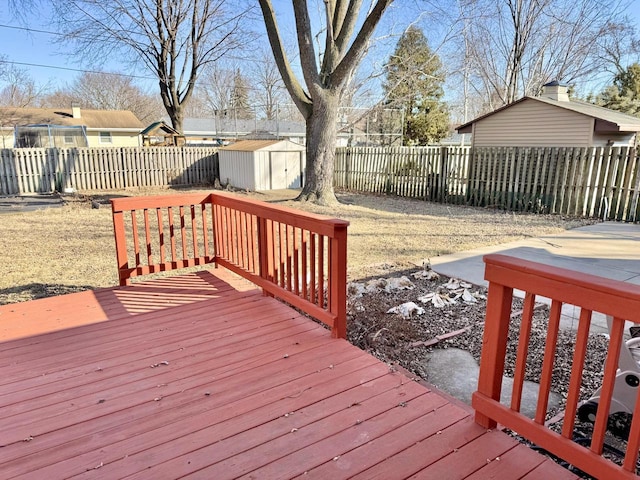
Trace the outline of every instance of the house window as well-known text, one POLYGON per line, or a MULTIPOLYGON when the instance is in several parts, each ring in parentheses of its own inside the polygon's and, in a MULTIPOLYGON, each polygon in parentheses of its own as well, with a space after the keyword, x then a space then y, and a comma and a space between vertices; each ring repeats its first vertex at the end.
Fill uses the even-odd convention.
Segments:
POLYGON ((112 142, 112 137, 110 132, 99 132, 99 140, 101 144, 111 144, 112 142))
POLYGON ((64 144, 67 145, 73 145, 74 143, 74 135, 71 133, 65 133, 64 136, 64 144))

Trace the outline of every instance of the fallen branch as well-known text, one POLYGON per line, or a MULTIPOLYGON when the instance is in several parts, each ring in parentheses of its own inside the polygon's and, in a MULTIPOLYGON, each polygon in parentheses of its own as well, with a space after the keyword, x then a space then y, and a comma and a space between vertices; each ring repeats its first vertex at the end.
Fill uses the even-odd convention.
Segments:
POLYGON ((424 346, 429 347, 437 344, 440 342, 459 335, 469 332, 472 329, 469 327, 465 327, 465 328, 446 333, 435 337, 429 340, 425 341, 420 341, 414 342, 410 344, 404 348, 412 348, 420 346, 424 346))

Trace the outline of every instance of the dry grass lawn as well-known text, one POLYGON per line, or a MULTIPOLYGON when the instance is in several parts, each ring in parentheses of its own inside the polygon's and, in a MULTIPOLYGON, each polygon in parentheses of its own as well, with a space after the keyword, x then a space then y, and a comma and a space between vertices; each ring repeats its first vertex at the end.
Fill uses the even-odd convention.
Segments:
MULTIPOLYGON (((349 229, 349 277, 355 279, 406 269, 431 257, 486 245, 503 243, 527 237, 553 233, 589 223, 585 220, 564 218, 556 216, 517 214, 482 209, 442 205, 392 197, 340 194, 341 205, 334 209, 291 201, 296 192, 283 191, 270 193, 252 193, 252 197, 314 212, 343 218, 351 222, 349 229)), ((89 194, 68 198, 65 207, 29 212, 0 214, 0 247, 4 259, 0 277, 0 305, 63 293, 117 284, 115 252, 109 204, 97 209, 91 208, 91 199, 104 199, 104 195, 89 194)), ((110 192, 109 195, 167 194, 167 190, 110 192)))

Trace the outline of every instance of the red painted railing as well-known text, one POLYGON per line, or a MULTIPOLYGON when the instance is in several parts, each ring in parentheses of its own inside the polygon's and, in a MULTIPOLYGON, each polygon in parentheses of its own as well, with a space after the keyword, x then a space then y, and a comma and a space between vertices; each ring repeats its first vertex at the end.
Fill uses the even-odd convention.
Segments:
POLYGON ((347 222, 219 192, 199 194, 122 198, 112 200, 113 218, 120 285, 127 285, 132 277, 211 263, 224 267, 248 279, 262 288, 264 292, 279 298, 302 310, 330 326, 335 337, 346 337, 346 262, 347 222))
POLYGON ((611 406, 620 352, 624 345, 623 335, 625 319, 640 324, 640 286, 584 274, 500 255, 489 255, 484 258, 486 265, 485 277, 489 282, 489 289, 478 390, 473 396, 472 404, 476 411, 476 422, 487 428, 495 428, 497 423, 503 425, 596 478, 636 478, 636 463, 640 446, 640 402, 636 396, 635 407, 623 465, 619 466, 602 456, 609 410, 611 406), (573 441, 573 433, 577 411, 589 330, 593 311, 612 317, 610 337, 598 407, 590 446, 585 447, 573 441), (565 303, 580 308, 580 313, 565 413, 561 432, 557 433, 545 426, 562 307, 565 303), (552 300, 535 417, 530 419, 519 413, 527 362, 528 345, 536 296, 546 297, 552 300), (500 397, 514 288, 526 292, 520 327, 511 405, 500 404, 500 397))

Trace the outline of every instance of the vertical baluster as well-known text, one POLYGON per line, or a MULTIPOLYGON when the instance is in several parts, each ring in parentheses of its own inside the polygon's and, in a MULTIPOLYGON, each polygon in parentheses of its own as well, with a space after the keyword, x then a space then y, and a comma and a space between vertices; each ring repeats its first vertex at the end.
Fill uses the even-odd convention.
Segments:
POLYGON ((610 337, 608 350, 604 368, 604 374, 603 383, 600 392, 600 398, 592 438, 590 449, 598 455, 602 454, 605 433, 607 428, 608 418, 613 392, 623 336, 624 330, 624 319, 614 318, 610 331, 610 337))
POLYGON ((537 406, 534 421, 539 424, 543 425, 545 420, 551 386, 555 356, 556 347, 559 330, 559 326, 562 306, 561 302, 553 299, 551 307, 545 346, 544 357, 541 376, 537 406))
POLYGON ((308 268, 308 255, 309 243, 307 239, 308 237, 306 230, 301 230, 302 244, 301 252, 302 254, 302 273, 301 277, 302 287, 302 297, 309 300, 308 295, 309 291, 308 286, 309 279, 308 268))
POLYGON ((311 282, 310 287, 310 294, 309 301, 312 303, 316 303, 316 284, 317 286, 316 269, 317 260, 316 251, 316 244, 317 234, 310 231, 309 233, 310 239, 310 256, 309 260, 310 264, 310 277, 309 281, 311 282))
POLYGON ((163 224, 162 216, 162 212, 160 208, 156 208, 156 212, 158 228, 159 238, 160 262, 162 264, 166 263, 165 248, 165 242, 163 224))
POLYGON ((285 236, 284 234, 285 242, 285 252, 286 264, 286 289, 292 292, 292 254, 291 250, 292 232, 292 227, 285 224, 285 236))
POLYGON ((136 211, 132 209, 131 213, 132 225, 132 232, 134 248, 135 260, 135 264, 137 268, 141 263, 141 254, 140 249, 139 236, 136 211))
POLYGON ((592 312, 583 308, 581 310, 574 353, 573 358, 565 413, 562 431, 562 435, 566 438, 573 439, 575 418, 578 404, 582 379, 583 371, 587 348, 588 338, 591 321, 592 312))
POLYGON ((257 232, 255 217, 251 214, 247 214, 246 220, 247 228, 247 250, 248 268, 251 273, 256 273, 255 252, 255 244, 257 232))
POLYGON ((516 361, 512 394, 511 409, 516 411, 520 411, 522 393, 525 377, 529 343, 531 330, 534 302, 535 304, 535 296, 529 292, 526 292, 522 316, 516 361))
POLYGON ((318 235, 318 273, 317 280, 318 284, 317 286, 318 294, 317 305, 324 309, 324 280, 325 276, 324 271, 325 271, 324 266, 325 268, 324 262, 325 236, 321 235, 318 235))
POLYGON ((145 235, 147 255, 147 265, 153 265, 152 254, 152 248, 150 228, 148 209, 145 208, 143 211, 144 223, 144 227, 145 235))
POLYGON ((217 255, 224 259, 226 259, 225 228, 225 210, 223 206, 217 204, 216 219, 216 234, 218 238, 217 244, 218 248, 217 255))
POLYGON ((238 224, 239 228, 238 236, 239 235, 238 241, 239 245, 239 266, 246 269, 247 265, 245 243, 247 234, 246 229, 245 217, 243 212, 238 211, 237 214, 239 222, 238 224))
POLYGON ((171 258, 173 264, 173 268, 175 268, 175 264, 177 260, 176 243, 175 234, 174 215, 172 207, 168 207, 167 212, 168 210, 169 232, 170 236, 171 258))
POLYGON ((278 251, 279 255, 279 259, 278 263, 279 267, 279 286, 285 289, 286 283, 285 284, 286 266, 286 226, 279 222, 278 223, 278 237, 279 245, 278 251))
POLYGON ((187 249, 186 229, 186 225, 184 207, 180 206, 179 208, 180 222, 181 239, 182 245, 182 260, 188 258, 187 249))
POLYGON ((226 260, 233 262, 233 248, 232 244, 233 236, 233 228, 231 222, 232 217, 230 208, 225 207, 225 219, 226 223, 225 228, 225 238, 226 260))
POLYGON ((300 238, 299 233, 302 231, 293 226, 293 256, 294 254, 293 263, 293 289, 295 294, 298 295, 300 294, 300 278, 301 274, 299 266, 299 262, 300 238))
POLYGON ((201 204, 201 212, 202 232, 204 252, 205 257, 207 257, 207 261, 211 256, 211 252, 209 243, 208 228, 208 223, 206 217, 207 209, 206 204, 201 204))
POLYGON ((275 279, 276 274, 275 269, 276 269, 275 248, 275 236, 274 225, 272 220, 266 220, 267 252, 263 253, 267 258, 267 277, 272 283, 275 279))
POLYGON ((198 237, 196 217, 195 204, 190 206, 191 233, 192 237, 193 253, 193 257, 194 259, 199 257, 198 241, 198 237))
POLYGON ((213 256, 217 258, 219 255, 219 248, 220 243, 219 234, 219 210, 218 205, 212 202, 214 198, 212 194, 211 201, 212 199, 211 208, 212 236, 212 240, 213 244, 212 246, 213 250, 213 256))

